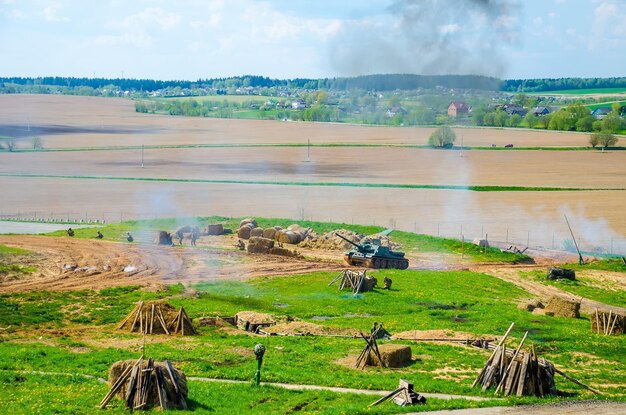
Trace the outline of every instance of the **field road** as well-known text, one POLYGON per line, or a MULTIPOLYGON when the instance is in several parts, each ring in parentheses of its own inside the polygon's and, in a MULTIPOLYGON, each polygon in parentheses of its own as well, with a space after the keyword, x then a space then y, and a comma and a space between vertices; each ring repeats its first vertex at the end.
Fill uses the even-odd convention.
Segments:
MULTIPOLYGON (((626 403, 620 402, 588 401, 583 401, 579 402, 566 402, 554 404, 540 405, 531 405, 512 407, 474 408, 470 409, 448 410, 426 412, 430 415, 552 415, 556 414, 561 415, 626 415, 626 403)), ((409 413, 404 415, 413 415, 424 414, 424 412, 409 413)))

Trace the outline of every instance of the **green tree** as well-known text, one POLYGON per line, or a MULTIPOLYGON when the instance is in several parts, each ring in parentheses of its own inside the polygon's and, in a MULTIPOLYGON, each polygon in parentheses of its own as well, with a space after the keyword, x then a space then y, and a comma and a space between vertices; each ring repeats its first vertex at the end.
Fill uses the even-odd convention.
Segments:
POLYGON ((496 110, 494 117, 494 125, 498 127, 504 127, 506 124, 508 116, 506 112, 501 110, 496 110))
POLYGON ((481 107, 476 109, 472 112, 472 119, 474 124, 480 126, 484 125, 485 114, 486 115, 487 114, 487 110, 485 108, 481 107))
POLYGON ((599 143, 599 133, 594 133, 596 134, 591 134, 590 137, 589 142, 592 147, 593 148, 595 149, 599 143))
POLYGON ((621 130, 623 125, 623 119, 619 116, 619 112, 613 111, 607 115, 602 121, 602 130, 607 131, 613 133, 617 133, 621 130))
POLYGON ((538 118, 534 113, 530 112, 528 112, 524 118, 529 128, 533 129, 537 123, 538 122, 538 118))
POLYGON ((513 115, 509 117, 507 121, 507 125, 510 127, 518 127, 521 122, 522 119, 520 115, 518 114, 513 114, 513 115))
POLYGON ((432 133, 429 138, 428 144, 433 147, 441 147, 439 148, 451 147, 454 143, 456 139, 456 135, 452 129, 448 126, 441 126, 432 133))
POLYGON ((595 120, 595 118, 594 117, 590 115, 586 115, 578 120, 576 124, 576 131, 583 132, 589 132, 593 130, 593 124, 595 120))
POLYGON ((618 139, 612 134, 608 131, 604 131, 592 134, 592 136, 590 139, 590 144, 593 141, 597 141, 596 145, 600 145, 603 151, 608 147, 612 147, 617 143, 618 139))

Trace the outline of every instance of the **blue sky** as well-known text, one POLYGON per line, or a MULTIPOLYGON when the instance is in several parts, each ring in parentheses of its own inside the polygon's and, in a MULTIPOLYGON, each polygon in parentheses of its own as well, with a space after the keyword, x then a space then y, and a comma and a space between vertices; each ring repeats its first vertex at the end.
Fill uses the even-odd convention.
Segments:
POLYGON ((509 78, 626 76, 626 0, 316 0, 180 0, 176 1, 142 0, 0 0, 0 76, 84 76, 171 79, 194 79, 253 74, 279 78, 348 76, 372 73, 415 73, 430 74, 471 73, 509 78))

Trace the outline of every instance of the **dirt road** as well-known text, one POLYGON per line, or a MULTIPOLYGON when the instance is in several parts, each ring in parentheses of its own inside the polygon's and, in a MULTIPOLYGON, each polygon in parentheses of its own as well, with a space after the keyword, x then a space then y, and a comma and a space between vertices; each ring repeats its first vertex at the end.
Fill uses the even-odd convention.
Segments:
MULTIPOLYGON (((565 402, 553 404, 541 405, 531 405, 512 407, 503 407, 481 408, 436 411, 428 412, 429 415, 523 415, 551 415, 555 414, 562 415, 626 415, 626 403, 618 402, 592 401, 581 401, 579 402, 565 402)), ((418 415, 418 413, 408 413, 407 415, 418 415)))
POLYGON ((37 270, 34 274, 18 279, 11 279, 0 282, 0 293, 20 292, 34 290, 64 291, 86 289, 96 290, 117 286, 138 285, 159 289, 163 284, 204 282, 228 279, 241 279, 269 275, 287 275, 320 271, 339 271, 346 267, 340 261, 319 259, 312 260, 247 253, 232 249, 186 248, 161 246, 150 244, 131 244, 73 238, 46 237, 25 235, 1 235, 0 244, 31 250, 35 255, 20 257, 20 264, 36 266, 37 270))

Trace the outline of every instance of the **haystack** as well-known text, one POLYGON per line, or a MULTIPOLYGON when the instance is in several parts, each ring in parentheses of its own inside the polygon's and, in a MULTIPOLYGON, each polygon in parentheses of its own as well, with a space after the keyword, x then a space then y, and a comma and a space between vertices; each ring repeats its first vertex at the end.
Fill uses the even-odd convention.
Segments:
POLYGON ((274 246, 274 240, 256 236, 250 236, 247 248, 248 252, 253 253, 269 253, 274 246))
POLYGON ((489 247, 489 243, 487 239, 476 238, 473 240, 473 244, 477 245, 480 247, 489 247))
POLYGON ((135 307, 123 321, 119 324, 118 329, 145 334, 174 334, 179 333, 184 335, 197 334, 189 317, 183 307, 177 312, 175 308, 166 302, 162 301, 145 302, 141 301, 135 307))
POLYGON ((205 231, 206 235, 221 235, 224 233, 224 229, 223 224, 209 224, 206 229, 205 231))
POLYGON ((410 346, 397 344, 391 344, 386 344, 378 345, 378 350, 380 354, 381 359, 379 359, 377 355, 374 353, 369 354, 365 364, 369 366, 380 366, 390 368, 397 368, 406 366, 411 361, 412 355, 410 346))
POLYGON ((276 247, 274 247, 270 249, 268 253, 272 255, 277 255, 289 257, 298 257, 300 256, 297 251, 293 251, 286 248, 276 247))
POLYGON ((368 237, 358 233, 343 229, 334 231, 328 232, 322 235, 310 234, 312 233, 307 234, 307 239, 300 243, 300 246, 318 249, 335 250, 348 250, 353 248, 353 245, 337 236, 338 234, 353 242, 358 244, 361 243, 372 242, 372 239, 378 239, 381 245, 389 247, 392 250, 401 250, 402 246, 391 241, 389 237, 385 235, 375 235, 368 237))
POLYGON ((544 309, 544 313, 548 315, 561 316, 561 317, 580 318, 580 302, 575 300, 554 296, 549 299, 548 303, 544 309))
POLYGON ((297 244, 303 240, 303 236, 302 234, 287 230, 281 230, 276 233, 275 238, 278 242, 290 244, 297 244))
POLYGON ((256 227, 256 226, 251 223, 248 223, 238 229, 237 232, 237 236, 242 239, 249 239, 251 231, 256 227))
POLYGON ((268 228, 263 230, 263 235, 261 235, 265 238, 271 239, 275 239, 275 234, 276 236, 277 230, 274 228, 268 228))
POLYGON ((101 409, 105 408, 112 397, 116 396, 120 399, 126 401, 126 407, 130 409, 146 409, 150 407, 158 407, 163 410, 176 409, 187 409, 188 388, 185 374, 173 366, 169 361, 161 362, 154 362, 153 359, 144 360, 142 356, 138 361, 132 360, 120 361, 113 364, 109 373, 109 382, 111 389, 99 405, 101 409))
POLYGON ((251 228, 256 228, 258 225, 255 219, 251 218, 246 218, 242 220, 241 219, 239 226, 240 228, 247 225, 252 225, 251 228))
POLYGON ((242 311, 236 314, 236 324, 239 329, 247 331, 256 333, 259 328, 268 327, 276 324, 274 317, 268 314, 259 313, 251 311, 242 311))
POLYGON ((250 237, 263 237, 264 233, 264 229, 260 227, 255 228, 251 229, 250 233, 250 237))

